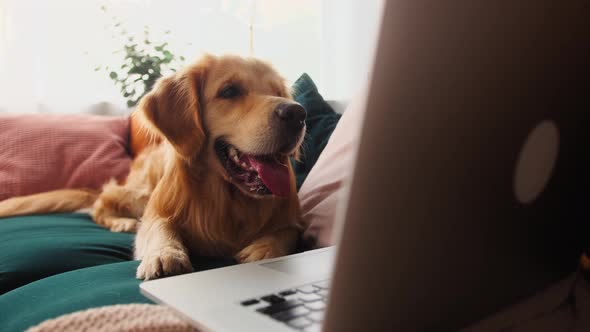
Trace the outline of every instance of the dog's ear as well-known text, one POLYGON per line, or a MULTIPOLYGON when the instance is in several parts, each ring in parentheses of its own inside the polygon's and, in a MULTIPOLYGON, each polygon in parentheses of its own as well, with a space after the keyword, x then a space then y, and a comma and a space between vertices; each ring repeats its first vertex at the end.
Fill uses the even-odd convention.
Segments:
POLYGON ((189 158, 198 154, 206 141, 206 136, 202 121, 200 96, 205 73, 206 66, 200 65, 183 71, 172 76, 161 78, 156 84, 152 91, 143 97, 140 102, 138 108, 150 124, 170 142, 181 156, 189 158))

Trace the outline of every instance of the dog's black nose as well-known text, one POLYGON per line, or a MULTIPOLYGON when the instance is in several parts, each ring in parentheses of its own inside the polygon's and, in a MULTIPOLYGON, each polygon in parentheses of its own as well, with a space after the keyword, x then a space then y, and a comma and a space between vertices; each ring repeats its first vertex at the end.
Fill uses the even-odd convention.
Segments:
POLYGON ((299 130, 303 128, 305 124, 306 115, 306 111, 300 104, 296 103, 284 103, 279 105, 275 110, 275 113, 279 119, 282 125, 286 127, 291 130, 299 130))

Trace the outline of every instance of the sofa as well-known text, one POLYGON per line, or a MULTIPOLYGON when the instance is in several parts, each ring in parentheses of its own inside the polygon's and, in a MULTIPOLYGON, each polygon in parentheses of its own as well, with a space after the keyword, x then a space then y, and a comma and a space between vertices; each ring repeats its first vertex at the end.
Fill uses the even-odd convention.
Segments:
MULTIPOLYGON (((61 213, 57 214, 28 215, 0 218, 0 331, 22 331, 45 320, 81 310, 111 305, 153 303, 140 293, 135 273, 139 262, 132 260, 134 234, 112 232, 94 223, 87 213, 61 213)), ((5 132, 4 149, 0 151, 0 189, 0 200, 7 198, 66 187, 98 187, 110 178, 124 179, 133 155, 132 122, 129 117, 101 118, 78 115, 33 115, 0 116, 0 132, 5 132), (97 146, 83 146, 89 141, 97 146)), ((293 85, 293 97, 305 107, 308 113, 303 158, 292 161, 298 186, 300 188, 328 141, 341 116, 322 97, 308 74, 303 74, 293 85)), ((194 270, 198 271, 236 264, 234 258, 220 257, 191 257, 194 270)), ((313 246, 302 239, 298 248, 299 252, 313 246)))

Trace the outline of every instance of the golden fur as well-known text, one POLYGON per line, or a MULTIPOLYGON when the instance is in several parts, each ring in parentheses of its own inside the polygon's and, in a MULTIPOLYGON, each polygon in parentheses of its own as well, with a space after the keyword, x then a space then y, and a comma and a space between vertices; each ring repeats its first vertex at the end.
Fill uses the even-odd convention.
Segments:
POLYGON ((221 136, 240 150, 253 154, 273 154, 278 150, 275 142, 280 133, 271 122, 271 113, 280 103, 289 102, 290 96, 282 78, 267 64, 258 60, 229 56, 220 57, 206 56, 195 64, 174 75, 161 79, 152 91, 142 99, 134 117, 146 126, 146 133, 159 143, 148 145, 143 142, 136 143, 136 151, 142 150, 135 159, 125 184, 119 184, 113 181, 105 184, 100 194, 74 190, 65 190, 9 199, 0 203, 0 216, 48 212, 71 211, 92 205, 91 215, 96 222, 114 231, 136 231, 135 258, 142 260, 137 272, 137 278, 149 279, 192 271, 189 255, 231 256, 242 262, 246 262, 285 255, 294 249, 298 231, 302 226, 293 172, 287 156, 296 154, 303 135, 291 151, 276 155, 288 166, 291 186, 289 196, 285 198, 271 195, 261 196, 252 195, 231 181, 215 153, 214 141, 221 136), (242 97, 234 99, 217 98, 218 92, 228 84, 235 84, 245 91, 242 97))

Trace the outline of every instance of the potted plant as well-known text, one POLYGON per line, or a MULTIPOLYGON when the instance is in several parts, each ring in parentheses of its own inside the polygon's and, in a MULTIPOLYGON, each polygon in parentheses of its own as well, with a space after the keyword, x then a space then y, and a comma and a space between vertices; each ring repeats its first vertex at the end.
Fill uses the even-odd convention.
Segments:
MULTIPOLYGON (((127 107, 134 107, 144 95, 150 91, 158 78, 170 72, 174 72, 183 65, 185 58, 182 56, 175 56, 169 48, 168 42, 155 42, 150 39, 150 31, 148 26, 144 26, 143 36, 140 38, 128 32, 121 21, 113 15, 112 19, 115 32, 114 38, 120 38, 123 44, 122 48, 114 51, 113 54, 122 54, 122 63, 115 67, 106 65, 97 67, 93 70, 98 71, 104 70, 119 89, 122 95, 127 101, 127 107)), ((106 13, 107 11, 106 7, 102 5, 101 10, 106 13)), ((171 33, 168 29, 164 34, 168 37, 171 33)))

